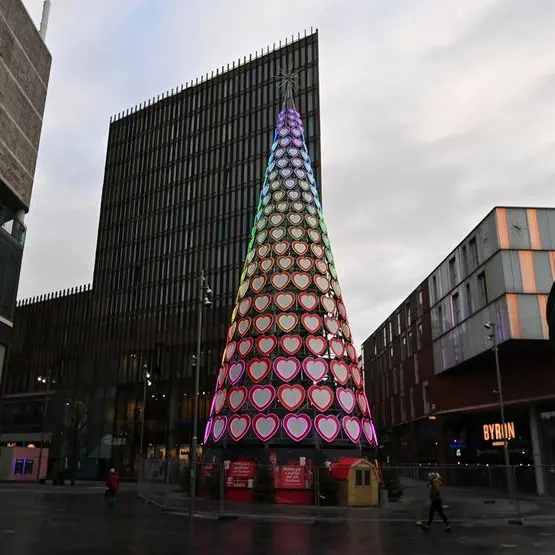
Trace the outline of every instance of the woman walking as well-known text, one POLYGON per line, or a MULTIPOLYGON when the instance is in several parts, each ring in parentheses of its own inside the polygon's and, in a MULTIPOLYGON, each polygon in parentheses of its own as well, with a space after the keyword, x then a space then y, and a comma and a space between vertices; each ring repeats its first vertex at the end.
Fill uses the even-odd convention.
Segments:
POLYGON ((441 489, 444 484, 440 474, 436 472, 433 472, 428 475, 429 481, 428 486, 430 502, 429 517, 427 523, 423 525, 423 530, 428 530, 434 518, 435 513, 437 513, 443 521, 447 532, 451 530, 448 520, 444 512, 441 494, 441 489))

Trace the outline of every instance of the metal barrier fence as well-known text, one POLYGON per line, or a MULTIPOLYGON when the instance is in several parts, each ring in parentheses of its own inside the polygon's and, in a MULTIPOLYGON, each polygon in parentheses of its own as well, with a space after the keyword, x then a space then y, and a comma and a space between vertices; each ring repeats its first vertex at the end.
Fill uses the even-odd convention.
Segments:
MULTIPOLYGON (((445 484, 442 494, 448 517, 454 521, 481 521, 495 519, 513 520, 528 519, 555 519, 555 498, 536 496, 536 473, 541 471, 548 486, 555 480, 555 467, 536 468, 532 467, 475 466, 389 465, 381 468, 380 508, 347 507, 339 483, 332 479, 329 467, 286 467, 284 475, 273 468, 248 461, 229 463, 202 463, 197 466, 194 511, 221 515, 262 515, 301 518, 323 517, 417 521, 426 519, 429 505, 428 476, 430 472, 439 472, 445 484)), ((190 467, 180 461, 142 460, 139 465, 138 493, 140 497, 170 511, 188 512, 190 505, 190 467)), ((355 487, 364 486, 366 478, 358 477, 355 487)))

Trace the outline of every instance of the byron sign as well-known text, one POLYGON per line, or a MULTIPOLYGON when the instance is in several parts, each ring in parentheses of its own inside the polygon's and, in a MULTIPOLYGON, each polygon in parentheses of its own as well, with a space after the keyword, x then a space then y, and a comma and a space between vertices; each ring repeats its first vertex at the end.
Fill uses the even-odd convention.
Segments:
POLYGON ((499 423, 489 424, 483 424, 483 437, 484 441, 501 441, 515 439, 516 436, 515 431, 515 426, 513 422, 507 422, 503 424, 499 423))

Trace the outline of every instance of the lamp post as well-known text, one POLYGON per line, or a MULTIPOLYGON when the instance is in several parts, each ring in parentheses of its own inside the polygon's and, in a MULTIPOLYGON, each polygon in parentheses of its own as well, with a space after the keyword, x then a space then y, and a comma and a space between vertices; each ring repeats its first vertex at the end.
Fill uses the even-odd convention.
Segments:
POLYGON ((201 270, 199 282, 197 344, 197 349, 195 361, 194 391, 193 408, 193 432, 191 444, 190 485, 189 514, 191 519, 193 518, 195 501, 196 487, 197 446, 198 441, 197 437, 198 433, 198 406, 199 386, 200 366, 202 335, 202 321, 203 309, 212 306, 212 291, 205 280, 204 270, 201 270))
POLYGON ((487 338, 492 341, 495 360, 496 374, 499 403, 501 422, 501 427, 503 431, 503 446, 504 462, 506 469, 510 499, 513 500, 513 488, 511 471, 510 466, 510 458, 508 446, 507 429, 505 418, 504 403, 502 388, 502 381, 500 369, 496 328, 496 322, 488 322, 483 326, 490 331, 487 338))
POLYGON ((151 387, 152 383, 150 379, 151 376, 147 368, 146 363, 143 367, 143 389, 142 412, 141 418, 140 439, 140 443, 139 450, 141 459, 145 458, 144 455, 144 432, 146 409, 146 403, 147 387, 151 387))
POLYGON ((45 431, 47 415, 47 410, 50 392, 50 387, 52 382, 51 375, 51 368, 49 368, 47 377, 40 376, 36 377, 38 382, 46 385, 45 398, 43 406, 42 420, 41 431, 41 442, 39 452, 37 475, 37 482, 40 482, 41 478, 41 471, 43 452, 43 447, 45 439, 45 431))

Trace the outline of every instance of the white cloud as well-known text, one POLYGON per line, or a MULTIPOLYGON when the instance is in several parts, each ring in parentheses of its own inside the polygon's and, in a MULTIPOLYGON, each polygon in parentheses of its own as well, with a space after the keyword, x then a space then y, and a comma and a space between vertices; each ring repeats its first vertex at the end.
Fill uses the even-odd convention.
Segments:
MULTIPOLYGON (((306 0, 288 12, 254 0, 215 1, 202 4, 169 0, 162 3, 129 0, 86 2, 59 0, 53 3, 47 40, 54 59, 29 228, 20 292, 23 297, 87 282, 91 280, 109 116, 312 25, 320 29, 323 188, 326 217, 356 340, 364 339, 416 286, 494 204, 551 204, 553 186, 555 133, 555 44, 552 39, 555 15, 551 0, 486 0, 360 1, 306 0)), ((24 0, 37 23, 42 0, 24 0)))

